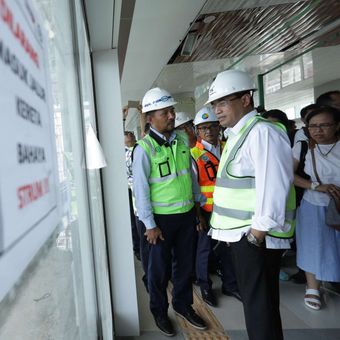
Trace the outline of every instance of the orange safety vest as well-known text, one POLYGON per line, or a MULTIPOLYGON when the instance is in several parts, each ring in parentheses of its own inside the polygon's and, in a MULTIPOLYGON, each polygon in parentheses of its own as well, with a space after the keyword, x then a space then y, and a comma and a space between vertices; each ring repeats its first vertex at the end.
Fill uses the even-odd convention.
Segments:
MULTIPOLYGON (((205 149, 202 143, 197 141, 196 145, 191 150, 191 154, 195 161, 197 165, 198 175, 198 181, 201 189, 201 193, 207 198, 206 204, 201 208, 208 212, 212 212, 213 204, 213 194, 219 163, 219 159, 209 151, 205 149)), ((221 154, 225 143, 221 141, 221 154)))

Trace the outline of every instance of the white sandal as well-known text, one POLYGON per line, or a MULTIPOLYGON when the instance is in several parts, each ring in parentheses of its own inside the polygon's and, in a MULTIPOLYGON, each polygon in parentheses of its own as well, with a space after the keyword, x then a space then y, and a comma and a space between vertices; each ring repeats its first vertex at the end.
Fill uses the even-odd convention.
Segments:
POLYGON ((307 307, 312 309, 315 310, 320 310, 321 306, 321 303, 320 294, 319 290, 307 288, 305 293, 304 302, 307 307))

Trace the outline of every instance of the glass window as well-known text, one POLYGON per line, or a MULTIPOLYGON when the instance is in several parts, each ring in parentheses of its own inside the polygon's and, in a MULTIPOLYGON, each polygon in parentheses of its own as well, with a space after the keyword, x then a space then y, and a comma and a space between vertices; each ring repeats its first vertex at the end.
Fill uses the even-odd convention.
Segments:
POLYGON ((0 303, 0 339, 96 339, 100 337, 112 338, 112 321, 102 202, 100 175, 98 170, 86 171, 84 143, 86 129, 91 123, 95 131, 95 120, 90 55, 80 0, 73 2, 66 0, 33 0, 33 4, 40 16, 48 37, 48 61, 51 80, 59 182, 61 218, 59 224, 52 227, 53 231, 43 246, 36 254, 23 274, 0 303), (97 323, 99 313, 103 322, 97 323), (97 250, 93 253, 93 244, 97 250))
POLYGON ((288 64, 282 66, 281 70, 282 82, 282 87, 285 87, 299 81, 301 81, 301 67, 300 58, 299 58, 288 64))
MULTIPOLYGON (((106 339, 112 338, 113 330, 109 281, 108 263, 106 246, 106 239, 104 223, 104 216, 101 185, 101 179, 99 169, 92 169, 87 171, 87 175, 90 203, 90 210, 94 250, 94 260, 96 277, 97 289, 98 306, 101 317, 101 328, 102 336, 106 339)), ((83 15, 83 8, 79 0, 75 2, 77 42, 79 58, 79 80, 81 91, 81 100, 83 115, 84 132, 88 133, 90 127, 96 132, 96 124, 92 80, 92 74, 90 52, 83 15)))
POLYGON ((264 78, 264 85, 265 93, 268 94, 273 93, 277 91, 281 88, 281 72, 279 69, 265 75, 264 78))

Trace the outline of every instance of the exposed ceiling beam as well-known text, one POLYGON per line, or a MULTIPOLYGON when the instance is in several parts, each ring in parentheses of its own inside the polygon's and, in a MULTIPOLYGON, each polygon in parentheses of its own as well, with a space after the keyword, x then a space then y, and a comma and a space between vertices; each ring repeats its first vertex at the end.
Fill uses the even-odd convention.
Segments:
POLYGON ((137 0, 135 5, 134 13, 130 32, 128 45, 122 77, 122 96, 123 104, 126 104, 128 100, 140 100, 145 92, 150 88, 160 72, 177 48, 181 41, 185 36, 189 29, 191 24, 199 13, 202 7, 206 1, 204 0, 137 0))

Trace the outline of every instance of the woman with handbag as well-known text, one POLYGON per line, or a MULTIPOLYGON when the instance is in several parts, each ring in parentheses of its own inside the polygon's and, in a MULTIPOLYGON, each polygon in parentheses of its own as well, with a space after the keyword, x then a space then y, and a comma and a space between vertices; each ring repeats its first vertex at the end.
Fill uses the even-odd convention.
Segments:
MULTIPOLYGON (((340 112, 333 108, 327 107, 318 107, 307 116, 307 125, 310 136, 308 151, 306 155, 304 171, 312 179, 305 179, 295 174, 294 184, 306 190, 297 213, 297 225, 296 229, 297 249, 297 266, 306 272, 307 284, 304 301, 306 306, 317 311, 321 308, 320 281, 340 282, 340 233, 337 229, 340 217, 340 144, 338 135, 340 112)), ((293 149, 295 171, 298 167, 301 143, 297 143, 293 149)))

